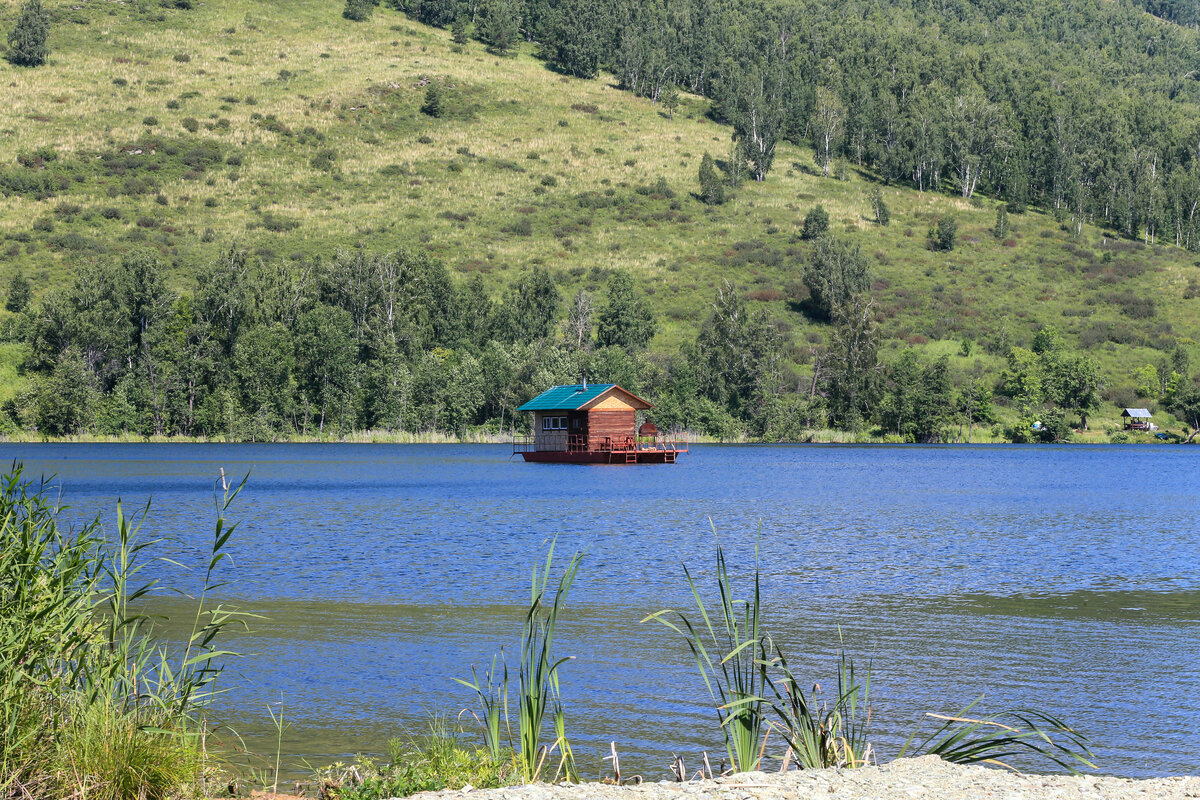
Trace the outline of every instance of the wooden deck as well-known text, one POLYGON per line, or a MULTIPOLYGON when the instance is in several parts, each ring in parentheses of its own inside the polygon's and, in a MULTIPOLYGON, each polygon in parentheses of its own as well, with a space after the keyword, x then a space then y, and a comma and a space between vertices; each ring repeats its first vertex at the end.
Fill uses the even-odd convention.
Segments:
POLYGON ((674 464, 680 454, 688 452, 688 439, 681 435, 647 437, 643 436, 591 436, 565 433, 517 436, 513 440, 513 454, 520 454, 526 462, 586 464, 674 464))

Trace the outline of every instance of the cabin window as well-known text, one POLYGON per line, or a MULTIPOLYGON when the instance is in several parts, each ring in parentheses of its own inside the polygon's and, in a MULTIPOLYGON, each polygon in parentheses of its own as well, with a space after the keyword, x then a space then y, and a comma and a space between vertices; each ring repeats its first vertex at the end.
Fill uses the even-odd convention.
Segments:
POLYGON ((553 430, 566 430, 567 426, 567 417, 563 416, 547 416, 543 418, 543 429, 548 431, 553 430))

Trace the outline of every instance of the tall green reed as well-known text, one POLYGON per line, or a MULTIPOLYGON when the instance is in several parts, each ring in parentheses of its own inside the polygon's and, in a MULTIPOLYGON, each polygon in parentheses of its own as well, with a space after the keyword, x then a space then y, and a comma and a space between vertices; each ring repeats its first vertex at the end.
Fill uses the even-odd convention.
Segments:
POLYGON ((46 776, 38 768, 54 745, 68 695, 77 684, 79 671, 88 661, 90 646, 99 638, 102 621, 93 614, 93 598, 99 590, 100 572, 98 523, 93 522, 74 531, 62 530, 57 524, 59 508, 50 501, 46 482, 25 481, 18 465, 0 480, 0 735, 0 797, 17 787, 36 789, 46 776))
POLYGON ((179 781, 203 776, 203 708, 211 698, 225 658, 235 655, 215 645, 227 625, 245 622, 245 615, 207 602, 208 594, 221 585, 214 577, 233 529, 224 518, 244 482, 233 488, 222 478, 215 534, 192 629, 185 645, 177 651, 155 640, 151 618, 135 609, 155 590, 165 591, 156 580, 139 581, 145 561, 158 541, 141 541, 140 528, 149 506, 135 519, 128 518, 119 502, 115 540, 106 541, 97 518, 74 531, 59 524, 60 507, 52 502, 46 481, 25 481, 19 464, 0 480, 0 727, 0 797, 83 791, 98 800, 131 796, 128 791, 152 800, 178 788, 179 781))
POLYGON ((503 647, 498 655, 493 656, 491 667, 485 673, 485 680, 481 682, 474 666, 471 667, 472 675, 472 682, 455 678, 454 680, 476 693, 481 715, 475 715, 482 728, 485 745, 493 761, 499 762, 508 748, 505 742, 511 740, 511 730, 508 717, 508 669, 504 662, 503 647), (502 736, 501 725, 502 715, 507 736, 502 736), (497 672, 497 663, 498 659, 501 672, 497 672))
POLYGON ((716 555, 719 609, 710 614, 690 571, 685 564, 684 571, 700 619, 697 626, 681 611, 663 610, 648 616, 641 621, 656 620, 684 639, 710 694, 717 702, 716 711, 731 764, 738 771, 750 771, 758 768, 762 760, 767 719, 764 712, 765 692, 769 684, 767 671, 771 661, 771 640, 761 626, 761 573, 756 556, 751 600, 736 600, 722 546, 718 545, 716 555))
MULTIPOLYGON (((557 758, 553 779, 577 780, 578 776, 574 755, 566 733, 566 719, 557 671, 570 657, 556 658, 551 654, 559 615, 563 609, 583 556, 580 552, 574 554, 556 584, 552 599, 548 598, 556 540, 551 543, 544 564, 532 570, 530 602, 525 615, 522 629, 520 662, 518 669, 517 716, 518 746, 514 747, 520 776, 524 782, 535 782, 541 778, 548 761, 557 758), (546 718, 549 711, 554 737, 549 743, 545 739, 546 718)), ((472 667, 473 682, 454 679, 477 694, 487 749, 498 758, 502 750, 500 739, 500 718, 509 719, 508 669, 500 653, 502 672, 497 674, 495 657, 482 683, 472 667)))

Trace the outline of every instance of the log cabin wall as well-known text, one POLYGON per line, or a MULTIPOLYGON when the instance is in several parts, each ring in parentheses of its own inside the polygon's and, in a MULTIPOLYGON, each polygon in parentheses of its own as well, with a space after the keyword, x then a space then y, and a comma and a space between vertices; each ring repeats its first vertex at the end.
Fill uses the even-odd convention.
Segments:
POLYGON ((636 411, 631 409, 619 411, 589 411, 587 417, 587 432, 590 438, 590 449, 595 450, 601 447, 606 436, 614 439, 635 435, 636 429, 636 411))

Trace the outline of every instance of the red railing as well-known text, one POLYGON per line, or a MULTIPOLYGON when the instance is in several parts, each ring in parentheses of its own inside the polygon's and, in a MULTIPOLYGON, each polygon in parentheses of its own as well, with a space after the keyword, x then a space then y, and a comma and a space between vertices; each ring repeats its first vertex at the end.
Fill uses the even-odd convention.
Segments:
POLYGON ((513 453, 538 452, 595 452, 628 453, 660 451, 665 452, 688 452, 689 442, 685 433, 653 436, 642 436, 592 437, 581 434, 571 434, 564 432, 544 432, 540 435, 530 434, 513 436, 513 453))

